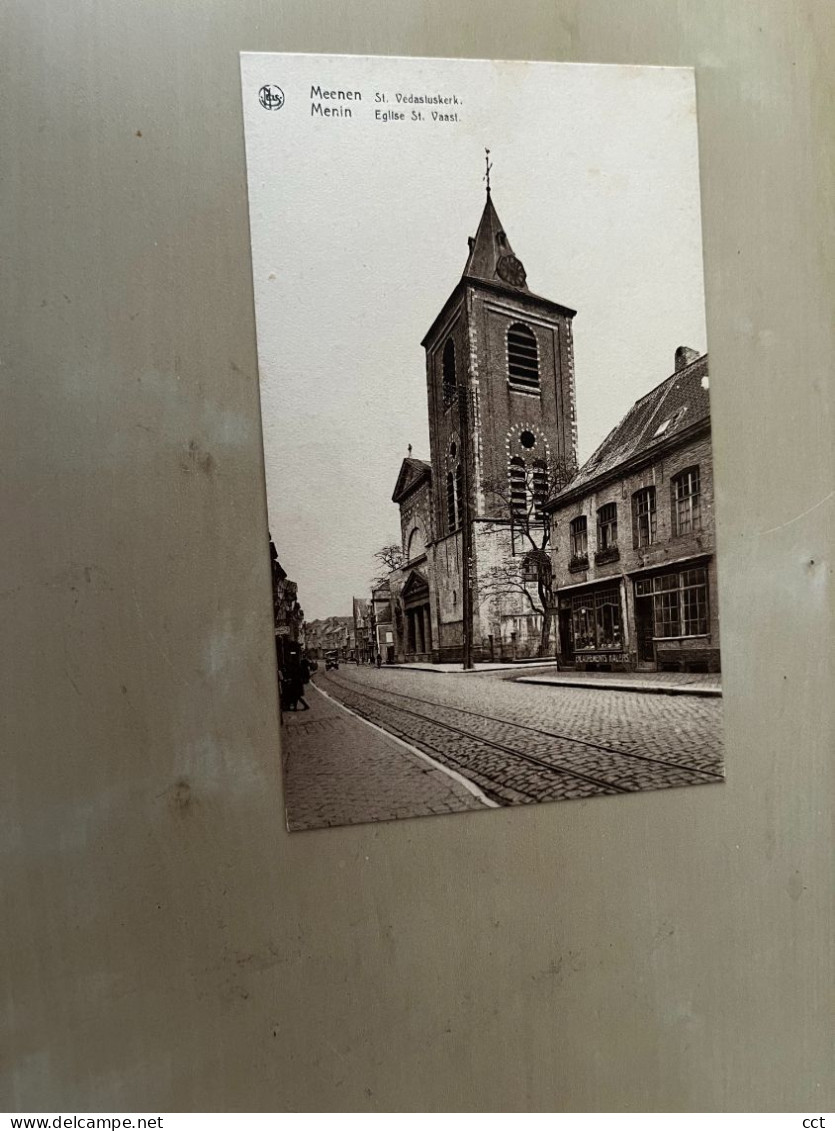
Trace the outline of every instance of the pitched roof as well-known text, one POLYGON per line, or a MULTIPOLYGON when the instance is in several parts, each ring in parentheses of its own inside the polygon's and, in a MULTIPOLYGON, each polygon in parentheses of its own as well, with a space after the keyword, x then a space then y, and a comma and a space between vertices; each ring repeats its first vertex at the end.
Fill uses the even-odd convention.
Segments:
POLYGON ((398 502, 424 479, 431 478, 431 464, 426 461, 417 459, 410 456, 403 460, 392 496, 392 501, 398 502))
POLYGON ((623 465, 650 455, 656 449, 666 446, 680 434, 691 432, 694 426, 709 424, 710 412, 708 385, 708 358, 706 353, 679 369, 635 403, 562 491, 555 498, 549 509, 593 482, 609 477, 623 465))

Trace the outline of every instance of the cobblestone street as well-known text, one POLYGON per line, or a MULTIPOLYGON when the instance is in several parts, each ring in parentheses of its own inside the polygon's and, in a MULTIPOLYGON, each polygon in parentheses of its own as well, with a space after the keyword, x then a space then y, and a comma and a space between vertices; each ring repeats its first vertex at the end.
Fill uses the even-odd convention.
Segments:
POLYGON ((313 691, 311 713, 285 716, 288 818, 291 829, 480 808, 487 803, 507 805, 714 783, 722 779, 721 700, 614 691, 592 686, 563 687, 514 683, 503 673, 436 675, 428 672, 344 667, 336 673, 316 673, 315 685, 363 718, 418 748, 483 792, 481 801, 458 782, 313 691))

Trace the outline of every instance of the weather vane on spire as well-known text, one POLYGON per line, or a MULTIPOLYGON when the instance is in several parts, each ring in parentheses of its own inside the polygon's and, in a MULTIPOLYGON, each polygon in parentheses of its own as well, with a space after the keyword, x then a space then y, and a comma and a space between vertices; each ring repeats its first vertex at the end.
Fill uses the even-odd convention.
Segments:
POLYGON ((491 191, 490 178, 490 172, 492 168, 492 164, 490 161, 490 149, 485 147, 485 162, 486 170, 484 178, 486 184, 487 194, 489 195, 491 191))

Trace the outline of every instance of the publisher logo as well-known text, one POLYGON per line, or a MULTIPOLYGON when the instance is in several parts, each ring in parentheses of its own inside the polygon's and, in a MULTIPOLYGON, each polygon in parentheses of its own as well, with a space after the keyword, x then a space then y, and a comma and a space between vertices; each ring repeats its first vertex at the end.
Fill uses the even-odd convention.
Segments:
POLYGON ((259 101, 262 107, 268 110, 278 110, 283 106, 285 99, 284 93, 279 86, 270 84, 262 86, 259 91, 259 101))

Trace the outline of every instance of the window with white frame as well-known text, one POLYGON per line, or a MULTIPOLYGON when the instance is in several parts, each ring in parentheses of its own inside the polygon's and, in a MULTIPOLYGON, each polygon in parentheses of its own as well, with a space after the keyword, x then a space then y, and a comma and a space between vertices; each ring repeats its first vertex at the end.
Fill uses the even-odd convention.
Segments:
POLYGON ((582 558, 587 557, 588 545, 587 517, 584 515, 577 517, 570 522, 570 535, 571 553, 573 558, 582 558))
POLYGON ((641 489, 633 494, 633 532, 635 549, 650 545, 656 541, 657 528, 656 491, 655 486, 649 486, 641 489))
POLYGON ((707 568, 701 567, 667 573, 650 578, 643 578, 635 581, 635 598, 652 598, 655 640, 709 635, 709 608, 707 568))
POLYGON ((617 545, 618 538, 617 507, 616 502, 610 502, 599 508, 597 514, 597 550, 602 552, 614 549, 617 545))
POLYGON ((672 527, 674 536, 697 532, 701 529, 701 487, 699 466, 688 469, 674 476, 671 481, 672 499, 672 527))

